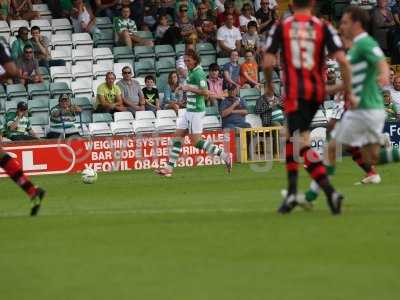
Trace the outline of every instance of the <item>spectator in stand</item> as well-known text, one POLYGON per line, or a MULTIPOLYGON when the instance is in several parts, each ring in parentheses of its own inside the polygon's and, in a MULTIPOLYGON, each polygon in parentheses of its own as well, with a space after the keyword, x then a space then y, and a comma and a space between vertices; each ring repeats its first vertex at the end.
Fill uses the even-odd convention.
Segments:
POLYGON ((257 10, 256 14, 255 15, 259 25, 259 30, 260 34, 267 34, 269 30, 275 22, 277 19, 277 17, 275 9, 271 9, 269 8, 270 0, 261 0, 260 2, 261 8, 257 10))
POLYGON ((209 93, 210 91, 209 96, 206 100, 206 105, 209 106, 218 105, 218 100, 223 100, 226 96, 226 95, 223 89, 223 80, 220 76, 220 68, 218 64, 214 63, 212 63, 209 67, 209 74, 207 82, 208 83, 209 93))
POLYGON ((265 93, 257 100, 255 108, 255 113, 260 115, 262 122, 263 127, 277 126, 281 126, 283 123, 283 119, 284 119, 281 105, 280 100, 276 95, 269 93, 268 84, 267 82, 264 89, 265 93))
POLYGON ((79 129, 75 126, 76 118, 76 114, 80 114, 82 110, 79 106, 73 105, 72 104, 68 94, 61 94, 59 97, 58 104, 50 110, 50 129, 47 135, 47 138, 54 139, 62 137, 67 138, 74 136, 80 136, 79 129))
POLYGON ((12 13, 11 0, 0 0, 0 20, 6 21, 10 22, 9 21, 13 19, 12 13))
POLYGON ((198 17, 195 23, 196 28, 198 37, 200 42, 206 42, 215 43, 216 41, 216 34, 217 28, 216 23, 216 19, 212 12, 204 3, 200 3, 198 7, 198 17))
POLYGON ((162 15, 167 15, 168 19, 168 23, 173 23, 175 19, 175 12, 174 5, 173 1, 167 0, 160 0, 160 1, 156 14, 158 17, 158 18, 162 15))
POLYGON ((250 21, 257 21, 256 17, 253 14, 253 9, 250 3, 244 3, 242 9, 242 13, 239 17, 240 27, 240 31, 243 32, 247 32, 247 26, 250 21))
POLYGON ((30 45, 26 45, 24 49, 24 53, 22 57, 20 57, 17 61, 17 65, 20 70, 20 83, 24 85, 26 85, 32 83, 39 83, 43 82, 43 79, 39 71, 39 66, 38 62, 36 58, 34 58, 34 51, 32 46, 30 45))
POLYGON ((190 0, 176 0, 175 3, 175 16, 178 16, 180 12, 180 8, 183 4, 184 5, 187 7, 187 12, 188 18, 192 21, 194 21, 196 16, 196 11, 195 4, 190 0))
MULTIPOLYGON (((270 10, 275 10, 275 12, 278 6, 277 1, 275 0, 269 0, 268 3, 269 1, 268 5, 267 5, 270 10)), ((260 9, 261 7, 262 9, 262 2, 264 1, 260 0, 254 0, 254 7, 256 11, 260 9)))
POLYGON ((38 61, 39 65, 44 67, 49 68, 49 64, 50 54, 48 48, 50 44, 50 43, 49 39, 45 36, 41 35, 40 29, 41 28, 37 26, 33 26, 31 29, 31 33, 32 37, 30 41, 33 47, 34 52, 34 56, 38 61))
POLYGON ((101 17, 108 17, 112 20, 119 15, 119 0, 95 0, 96 14, 96 16, 101 17))
POLYGON ((149 40, 144 39, 136 35, 137 29, 136 23, 130 18, 131 12, 130 7, 126 6, 121 9, 121 17, 116 17, 114 21, 114 26, 115 32, 118 36, 120 42, 129 47, 132 47, 136 45, 140 45, 153 46, 153 42, 149 40))
POLYGON ((257 53, 260 48, 260 38, 257 31, 257 22, 255 21, 250 21, 247 26, 248 27, 247 32, 245 32, 242 36, 242 50, 244 53, 248 50, 255 52, 253 53, 257 53))
POLYGON ((30 21, 34 19, 39 19, 40 15, 40 13, 36 11, 33 10, 33 5, 31 0, 13 0, 12 5, 14 9, 14 15, 16 19, 20 19, 30 21))
POLYGON ((217 43, 218 47, 217 48, 218 52, 221 57, 228 57, 233 50, 240 52, 242 36, 238 28, 233 26, 234 17, 231 14, 226 16, 226 21, 225 25, 219 28, 217 32, 217 43))
POLYGON ((165 13, 164 15, 160 15, 159 18, 158 25, 157 25, 155 33, 156 43, 160 44, 164 44, 164 42, 163 42, 165 34, 170 27, 168 22, 168 17, 165 13))
POLYGON ((7 138, 13 141, 22 140, 30 140, 38 138, 35 133, 32 129, 28 116, 28 107, 26 102, 21 101, 17 105, 17 112, 8 112, 6 115, 6 126, 5 130, 7 138))
POLYGON ((12 43, 11 48, 11 54, 13 59, 16 60, 24 55, 24 48, 27 44, 32 46, 31 42, 28 37, 29 33, 29 31, 27 27, 19 27, 18 32, 17 39, 12 43))
POLYGON ((394 18, 394 20, 397 26, 400 26, 400 0, 396 0, 396 1, 395 5, 391 8, 391 12, 394 18))
POLYGON ((108 72, 106 75, 106 81, 98 86, 97 91, 96 109, 95 110, 96 113, 109 113, 113 114, 114 112, 121 111, 127 111, 127 108, 123 105, 123 101, 121 95, 121 91, 119 87, 114 83, 116 78, 115 74, 112 72, 108 72))
POLYGON ((400 112, 400 76, 398 75, 394 76, 393 85, 390 89, 391 101, 395 104, 396 108, 397 111, 400 112))
POLYGON ((143 26, 142 30, 154 31, 157 24, 156 14, 157 12, 156 8, 153 3, 147 3, 144 5, 143 20, 143 26))
POLYGON ((239 89, 236 85, 233 85, 228 88, 228 96, 220 104, 219 109, 222 119, 222 128, 237 128, 235 127, 243 128, 249 128, 252 126, 244 120, 248 112, 247 107, 245 100, 241 99, 237 96, 239 89))
POLYGON ((186 107, 186 103, 183 98, 183 93, 180 87, 178 76, 178 73, 175 71, 173 71, 169 74, 168 79, 168 83, 165 89, 164 94, 163 105, 163 109, 173 109, 177 114, 179 109, 184 108, 186 107))
POLYGON ((217 15, 217 26, 219 27, 223 26, 226 22, 226 18, 228 15, 232 15, 233 17, 233 25, 238 28, 240 27, 239 14, 237 14, 237 13, 234 6, 234 2, 230 0, 226 0, 224 4, 224 12, 217 15))
POLYGON ((89 7, 81 0, 74 0, 73 5, 71 17, 72 25, 75 33, 81 33, 85 32, 93 34, 93 39, 96 39, 98 34, 100 34, 100 30, 96 26, 96 18, 93 13, 90 7, 89 7))
POLYGON ((254 53, 250 50, 246 50, 245 55, 245 60, 240 66, 240 83, 243 89, 244 88, 260 88, 260 85, 258 81, 258 66, 254 58, 254 53))
POLYGON ((383 91, 384 99, 384 103, 386 114, 387 114, 386 121, 391 122, 397 122, 398 120, 398 112, 396 107, 397 106, 393 104, 391 100, 391 95, 390 91, 386 90, 383 91))
POLYGON ((145 110, 147 111, 151 111, 156 112, 156 111, 161 109, 160 107, 159 94, 158 89, 154 87, 155 85, 155 78, 151 75, 147 75, 145 78, 145 86, 142 90, 143 94, 144 94, 145 104, 145 110))
POLYGON ((197 41, 197 34, 196 29, 192 21, 189 19, 188 14, 188 6, 185 4, 181 4, 179 7, 179 13, 177 16, 175 25, 180 29, 180 33, 185 42, 189 40, 193 41, 197 41))
POLYGON ((223 66, 223 72, 225 84, 225 86, 235 85, 240 88, 240 66, 238 62, 239 58, 239 56, 238 51, 235 50, 231 52, 230 57, 230 61, 223 66))
POLYGON ((388 56, 390 52, 391 39, 393 38, 392 33, 392 29, 394 28, 395 22, 393 16, 391 12, 387 7, 387 0, 378 0, 378 6, 372 11, 373 29, 373 34, 374 38, 378 41, 379 45, 388 56))
POLYGON ((121 89, 121 96, 124 104, 129 112, 130 111, 134 116, 137 111, 145 111, 145 99, 142 90, 141 90, 139 82, 133 79, 132 76, 133 76, 131 68, 129 66, 125 66, 122 70, 123 79, 117 82, 117 86, 121 89))

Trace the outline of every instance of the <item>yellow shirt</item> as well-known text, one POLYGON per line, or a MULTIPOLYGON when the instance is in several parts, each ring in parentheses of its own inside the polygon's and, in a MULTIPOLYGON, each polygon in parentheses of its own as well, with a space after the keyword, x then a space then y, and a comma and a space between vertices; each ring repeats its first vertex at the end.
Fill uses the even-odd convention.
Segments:
MULTIPOLYGON (((111 89, 108 87, 106 83, 102 83, 102 84, 98 86, 97 91, 97 96, 99 96, 99 95, 104 96, 105 100, 109 103, 112 104, 116 102, 116 96, 121 95, 121 91, 119 87, 115 84, 113 85, 111 89)), ((100 101, 99 101, 98 97, 97 97, 97 101, 96 106, 100 105, 100 101)))

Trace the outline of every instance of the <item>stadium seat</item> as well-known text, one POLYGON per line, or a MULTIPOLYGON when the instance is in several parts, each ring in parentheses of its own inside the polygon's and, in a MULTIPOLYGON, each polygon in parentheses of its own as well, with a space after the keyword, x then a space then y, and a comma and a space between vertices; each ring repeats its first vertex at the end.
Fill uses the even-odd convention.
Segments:
POLYGON ((134 119, 135 121, 133 114, 131 112, 127 111, 128 112, 115 112, 114 115, 114 120, 116 123, 120 122, 124 122, 133 123, 134 119))
POLYGON ((47 98, 39 98, 41 99, 36 99, 28 101, 28 108, 31 115, 33 117, 39 116, 44 117, 48 117, 49 115, 49 99, 47 98))
POLYGON ((135 34, 136 35, 143 39, 149 40, 153 40, 153 36, 152 32, 148 31, 139 31, 135 32, 135 34))
POLYGON ((134 129, 134 132, 137 134, 153 133, 156 129, 154 124, 155 123, 149 120, 136 120, 133 125, 134 129))
POLYGON ((156 120, 155 125, 156 131, 160 133, 166 133, 175 132, 176 128, 176 124, 173 119, 169 118, 162 118, 156 120))
MULTIPOLYGON (((111 71, 112 71, 114 67, 113 63, 111 66, 106 64, 100 63, 92 65, 94 66, 92 70, 94 78, 99 79, 105 78, 106 74, 111 71)), ((119 78, 117 75, 117 79, 119 78)), ((122 77, 122 74, 121 75, 122 77)))
POLYGON ((79 78, 79 80, 73 81, 72 80, 71 87, 74 97, 86 97, 91 99, 93 95, 92 86, 93 79, 91 78, 92 77, 88 78, 84 77, 86 78, 79 78))
POLYGON ((154 59, 155 57, 154 47, 146 46, 135 46, 134 49, 135 59, 140 62, 141 59, 144 58, 149 58, 154 59))
POLYGON ((50 112, 57 104, 58 106, 59 100, 58 98, 52 98, 50 99, 49 100, 49 108, 50 112))
POLYGON ((96 21, 95 21, 97 28, 102 29, 113 29, 113 25, 110 18, 108 17, 96 17, 96 21))
POLYGON ((150 74, 155 75, 156 73, 154 62, 154 59, 150 58, 145 58, 147 59, 140 59, 139 61, 135 62, 135 66, 134 71, 136 76, 144 75, 148 75, 150 74))
POLYGON ((69 86, 66 82, 54 82, 50 84, 50 91, 51 97, 56 98, 58 98, 60 94, 66 94, 71 95, 72 93, 72 91, 69 86))
POLYGON ((49 123, 49 117, 48 115, 46 116, 31 116, 29 119, 31 123, 31 125, 48 125, 49 123))
POLYGON ((93 51, 93 57, 95 64, 100 65, 104 65, 108 66, 111 71, 114 63, 114 57, 112 52, 110 48, 94 48, 93 51))
POLYGON ((170 109, 165 109, 167 110, 158 110, 156 113, 157 119, 165 119, 165 118, 174 120, 175 122, 177 118, 177 116, 174 110, 170 109))
POLYGON ((101 31, 99 36, 94 42, 95 47, 99 47, 97 48, 103 47, 107 47, 111 49, 114 47, 114 33, 113 29, 102 29, 99 31, 101 31))
POLYGON ((52 19, 51 21, 52 29, 54 34, 66 34, 70 36, 72 35, 72 26, 70 22, 67 18, 62 18, 60 19, 52 19))
POLYGON ((216 115, 210 115, 208 116, 204 116, 203 119, 203 126, 204 130, 217 130, 221 129, 222 125, 220 120, 219 119, 216 115))
POLYGON ((55 60, 63 60, 65 61, 65 65, 69 70, 72 64, 72 52, 71 48, 68 47, 70 46, 66 46, 65 48, 55 50, 51 50, 50 53, 51 58, 55 60))
POLYGON ((176 61, 174 57, 163 57, 156 61, 156 68, 157 74, 165 73, 169 73, 176 70, 175 63, 176 61))
POLYGON ((91 49, 83 48, 79 48, 77 49, 73 49, 72 52, 72 60, 74 65, 79 65, 88 66, 91 68, 92 68, 93 62, 93 52, 91 49))
POLYGON ((50 93, 49 86, 47 83, 38 83, 36 84, 28 84, 27 90, 28 92, 29 98, 33 100, 39 98, 47 97, 48 98, 50 97, 50 93))
POLYGON ((6 91, 8 100, 22 100, 26 101, 28 97, 28 94, 23 84, 10 84, 6 86, 6 91))
POLYGON ((186 44, 176 44, 175 46, 175 50, 176 58, 178 58, 184 54, 186 46, 184 45, 186 44))
POLYGON ((17 100, 6 101, 5 106, 5 112, 7 113, 11 111, 16 111, 17 107, 17 104, 21 101, 22 101, 26 102, 26 98, 25 101, 21 99, 15 99, 17 100))
POLYGON ((5 110, 5 103, 7 100, 7 95, 5 91, 4 86, 0 84, 0 112, 4 112, 5 110))
POLYGON ((217 64, 221 67, 230 61, 230 58, 228 57, 224 57, 222 58, 217 58, 217 64))
POLYGON ((93 41, 89 33, 85 32, 81 33, 73 33, 72 36, 72 44, 75 49, 84 49, 92 51, 93 47, 93 41))
POLYGON ((218 116, 219 114, 219 112, 218 107, 213 105, 214 106, 207 106, 205 109, 205 115, 207 116, 211 115, 215 115, 218 116))
POLYGON ((49 71, 46 67, 43 67, 39 66, 39 74, 42 76, 43 80, 50 80, 50 76, 49 71))
POLYGON ((210 64, 215 63, 216 63, 216 56, 214 55, 204 55, 206 56, 201 56, 201 66, 203 67, 204 71, 208 71, 210 64))
POLYGON ((214 55, 214 57, 217 53, 215 47, 210 43, 199 43, 196 45, 196 49, 197 53, 199 53, 200 56, 209 55, 214 55))
POLYGON ((130 70, 134 70, 132 66, 132 64, 128 63, 115 63, 113 67, 114 74, 115 74, 117 79, 122 79, 122 69, 127 66, 128 66, 132 69, 130 70))
POLYGON ((93 77, 93 65, 89 64, 79 64, 77 65, 72 65, 71 69, 73 78, 75 80, 83 78, 88 78, 92 79, 93 77))
POLYGON ((112 132, 108 124, 106 123, 101 122, 99 123, 89 123, 89 131, 92 136, 97 136, 101 135, 108 136, 112 135, 112 132))
POLYGON ((101 122, 105 123, 109 123, 113 122, 113 116, 111 114, 107 113, 95 113, 92 115, 93 123, 97 123, 101 122))
POLYGON ((0 20, 0 37, 4 37, 5 38, 7 43, 9 43, 9 41, 11 34, 10 28, 7 22, 3 20, 0 20))
POLYGON ((165 89, 168 83, 168 73, 161 73, 156 79, 156 84, 157 88, 160 92, 165 91, 165 89))
POLYGON ((100 85, 105 82, 105 77, 103 78, 98 78, 94 80, 93 79, 92 86, 92 90, 95 97, 97 97, 97 89, 99 86, 100 85))
POLYGON ((88 127, 88 123, 92 123, 90 121, 85 123, 83 119, 81 123, 81 118, 79 114, 76 117, 75 127, 79 129, 79 132, 81 136, 86 137, 90 136, 90 132, 88 127))
POLYGON ((10 27, 11 35, 15 35, 18 31, 20 27, 25 27, 29 29, 29 27, 30 29, 29 22, 25 20, 10 20, 9 25, 10 23, 10 27))
POLYGON ((262 121, 259 115, 253 114, 249 114, 245 116, 245 121, 250 124, 252 128, 258 128, 263 127, 262 125, 262 121))
MULTIPOLYGON (((81 120, 83 125, 84 124, 92 123, 92 114, 90 113, 84 114, 83 112, 77 115, 76 116, 76 124, 81 124, 81 120)), ((85 128, 82 129, 85 130, 85 128)))
MULTIPOLYGON (((49 9, 48 5, 46 4, 40 3, 42 4, 34 4, 32 5, 33 9, 33 11, 35 11, 39 12, 40 15, 40 19, 50 20, 52 19, 52 15, 50 10, 49 9)), ((49 28, 52 30, 52 27, 49 28)), ((31 22, 31 26, 33 26, 32 24, 31 22)))
POLYGON ((281 81, 279 80, 273 80, 272 83, 274 90, 274 94, 278 96, 281 96, 282 92, 281 90, 282 88, 281 81))
POLYGON ((73 78, 73 76, 69 69, 65 66, 53 66, 55 67, 50 67, 50 71, 51 79, 53 82, 64 82, 68 84, 68 86, 70 86, 73 78))
POLYGON ((248 89, 240 89, 239 93, 239 97, 247 101, 256 100, 257 100, 260 98, 261 94, 260 90, 256 88, 250 88, 248 89))
POLYGON ((161 58, 162 57, 175 57, 175 52, 172 46, 170 45, 156 45, 155 48, 155 54, 157 59, 161 58))
POLYGON ((114 47, 112 51, 113 51, 113 54, 115 62, 119 63, 126 62, 132 63, 134 60, 134 56, 132 48, 126 46, 122 46, 120 47, 114 47))
POLYGON ((110 123, 110 127, 113 134, 116 135, 129 135, 134 133, 134 131, 133 124, 125 121, 126 122, 114 122, 110 123))
POLYGON ((136 111, 135 115, 135 119, 138 120, 146 120, 150 121, 154 123, 156 119, 154 113, 151 111, 136 111))
POLYGON ((255 105, 253 104, 247 104, 247 110, 249 114, 255 114, 255 105))
POLYGON ((51 43, 54 50, 61 49, 65 49, 68 51, 69 48, 72 52, 72 39, 70 35, 68 34, 61 33, 59 34, 53 34, 51 38, 51 43))

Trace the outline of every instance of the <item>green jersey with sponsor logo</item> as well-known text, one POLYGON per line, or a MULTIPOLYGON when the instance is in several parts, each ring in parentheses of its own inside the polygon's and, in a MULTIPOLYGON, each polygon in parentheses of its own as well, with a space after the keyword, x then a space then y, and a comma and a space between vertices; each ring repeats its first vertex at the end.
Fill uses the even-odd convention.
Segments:
POLYGON ((377 42, 370 36, 366 33, 362 33, 355 38, 352 46, 348 53, 348 58, 352 67, 352 88, 355 95, 360 101, 357 109, 384 109, 383 95, 377 81, 379 70, 377 64, 380 61, 385 59, 385 57, 377 42))
MULTIPOLYGON (((204 71, 200 65, 197 65, 193 70, 189 71, 188 75, 187 84, 202 90, 207 90, 208 88, 207 83, 207 79, 206 75, 204 71)), ((205 96, 187 92, 187 111, 192 112, 205 112, 205 96)))

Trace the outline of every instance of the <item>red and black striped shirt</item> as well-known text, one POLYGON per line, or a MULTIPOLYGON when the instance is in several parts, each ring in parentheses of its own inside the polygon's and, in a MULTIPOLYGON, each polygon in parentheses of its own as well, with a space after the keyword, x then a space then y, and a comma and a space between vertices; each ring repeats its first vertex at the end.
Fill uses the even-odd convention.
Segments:
POLYGON ((325 97, 325 82, 324 78, 325 62, 325 56, 326 50, 332 54, 342 49, 342 43, 335 29, 327 23, 313 16, 296 14, 276 24, 271 28, 267 42, 267 47, 266 52, 273 54, 277 54, 278 50, 281 49, 283 70, 284 76, 283 80, 285 89, 285 112, 292 112, 297 110, 298 103, 298 99, 303 99, 307 101, 314 101, 318 103, 322 103, 325 97))

